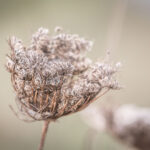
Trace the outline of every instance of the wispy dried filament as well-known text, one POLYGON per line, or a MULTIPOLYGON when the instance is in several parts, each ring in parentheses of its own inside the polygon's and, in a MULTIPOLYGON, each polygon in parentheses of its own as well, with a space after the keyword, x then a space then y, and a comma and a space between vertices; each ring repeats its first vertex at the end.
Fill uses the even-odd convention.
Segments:
POLYGON ((75 34, 68 34, 64 33, 60 28, 57 28, 55 34, 50 37, 48 33, 48 29, 40 28, 32 37, 32 41, 30 47, 25 47, 22 42, 22 41, 15 37, 9 38, 9 45, 11 49, 11 53, 8 57, 7 66, 8 71, 11 73, 11 80, 16 93, 16 100, 19 109, 23 115, 27 116, 29 120, 43 120, 50 119, 54 120, 62 116, 75 112, 79 111, 85 107, 101 93, 102 89, 118 89, 119 87, 118 83, 114 78, 114 73, 117 72, 118 64, 114 66, 107 63, 101 62, 103 63, 97 62, 93 64, 91 60, 85 56, 85 53, 92 48, 92 42, 84 39, 75 34))

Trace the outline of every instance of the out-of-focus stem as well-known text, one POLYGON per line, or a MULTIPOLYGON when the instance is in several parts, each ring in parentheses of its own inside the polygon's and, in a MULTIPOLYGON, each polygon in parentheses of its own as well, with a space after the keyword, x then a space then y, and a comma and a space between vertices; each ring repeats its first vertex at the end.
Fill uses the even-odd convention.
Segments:
POLYGON ((44 123, 42 131, 41 139, 40 144, 38 150, 43 150, 44 145, 46 136, 48 129, 50 121, 51 120, 45 120, 44 123))
POLYGON ((87 132, 85 136, 85 138, 83 144, 84 144, 83 147, 84 150, 92 150, 93 148, 94 141, 97 135, 97 132, 91 128, 87 131, 87 132))

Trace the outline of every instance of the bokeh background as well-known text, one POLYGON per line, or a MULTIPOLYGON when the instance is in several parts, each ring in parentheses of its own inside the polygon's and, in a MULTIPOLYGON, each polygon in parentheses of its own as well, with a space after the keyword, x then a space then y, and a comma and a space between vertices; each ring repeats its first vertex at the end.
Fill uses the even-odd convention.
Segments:
MULTIPOLYGON (((42 124, 42 122, 28 123, 24 123, 16 118, 9 108, 9 104, 15 106, 14 100, 15 96, 11 85, 9 73, 6 72, 4 65, 6 61, 5 57, 8 52, 9 54, 9 48, 6 40, 10 36, 14 35, 22 39, 25 44, 29 44, 31 38, 31 34, 36 31, 40 26, 45 27, 50 29, 50 33, 52 33, 55 26, 62 26, 66 32, 75 33, 94 41, 94 45, 93 50, 87 55, 94 60, 100 60, 104 58, 107 50, 111 50, 111 58, 114 62, 121 61, 123 65, 118 77, 121 84, 125 86, 125 88, 119 91, 111 92, 101 98, 101 99, 96 102, 102 104, 106 101, 110 103, 117 103, 121 104, 126 103, 133 103, 142 106, 150 107, 150 23, 150 0, 0 0, 0 150, 36 150, 40 139, 42 124)), ((79 113, 59 119, 56 123, 52 123, 50 126, 46 141, 45 150, 83 150, 88 129, 87 125, 82 120, 79 113)), ((126 150, 129 149, 106 133, 101 133, 94 139, 93 146, 93 150, 126 150)))

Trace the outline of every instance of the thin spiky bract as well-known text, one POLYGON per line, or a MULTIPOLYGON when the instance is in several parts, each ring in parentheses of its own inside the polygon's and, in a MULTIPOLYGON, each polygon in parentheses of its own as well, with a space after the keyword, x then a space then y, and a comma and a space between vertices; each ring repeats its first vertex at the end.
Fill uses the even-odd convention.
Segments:
POLYGON ((11 80, 16 93, 16 99, 18 107, 23 115, 30 117, 31 120, 43 120, 50 119, 54 120, 62 116, 76 112, 82 109, 94 100, 103 89, 118 89, 119 85, 113 77, 114 74, 117 70, 118 65, 114 66, 107 63, 101 62, 103 63, 98 62, 93 65, 91 60, 85 56, 85 53, 92 48, 92 42, 84 39, 75 34, 67 34, 63 32, 60 28, 57 28, 55 34, 50 37, 48 33, 48 29, 40 28, 32 37, 31 45, 29 47, 25 47, 22 42, 22 41, 15 37, 10 38, 9 43, 11 50, 11 55, 7 57, 8 59, 6 67, 11 74, 11 80))

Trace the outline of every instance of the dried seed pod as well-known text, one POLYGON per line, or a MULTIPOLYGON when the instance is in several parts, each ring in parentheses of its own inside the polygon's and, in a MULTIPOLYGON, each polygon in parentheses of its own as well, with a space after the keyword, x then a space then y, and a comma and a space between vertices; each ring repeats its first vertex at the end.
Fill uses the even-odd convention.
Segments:
POLYGON ((54 120, 60 117, 71 113, 76 112, 84 108, 89 104, 96 99, 103 89, 118 89, 119 87, 118 83, 114 80, 113 76, 117 69, 117 65, 113 67, 112 65, 104 63, 100 63, 92 64, 90 59, 85 57, 85 52, 91 49, 92 45, 92 42, 73 34, 73 35, 60 32, 58 29, 56 34, 52 36, 48 36, 48 29, 40 28, 32 37, 32 41, 30 47, 25 47, 22 42, 22 41, 14 37, 9 39, 9 45, 11 49, 11 53, 8 57, 7 66, 8 71, 11 73, 11 77, 12 83, 16 93, 16 101, 19 109, 23 115, 28 116, 32 120, 45 120, 49 119, 54 120))

